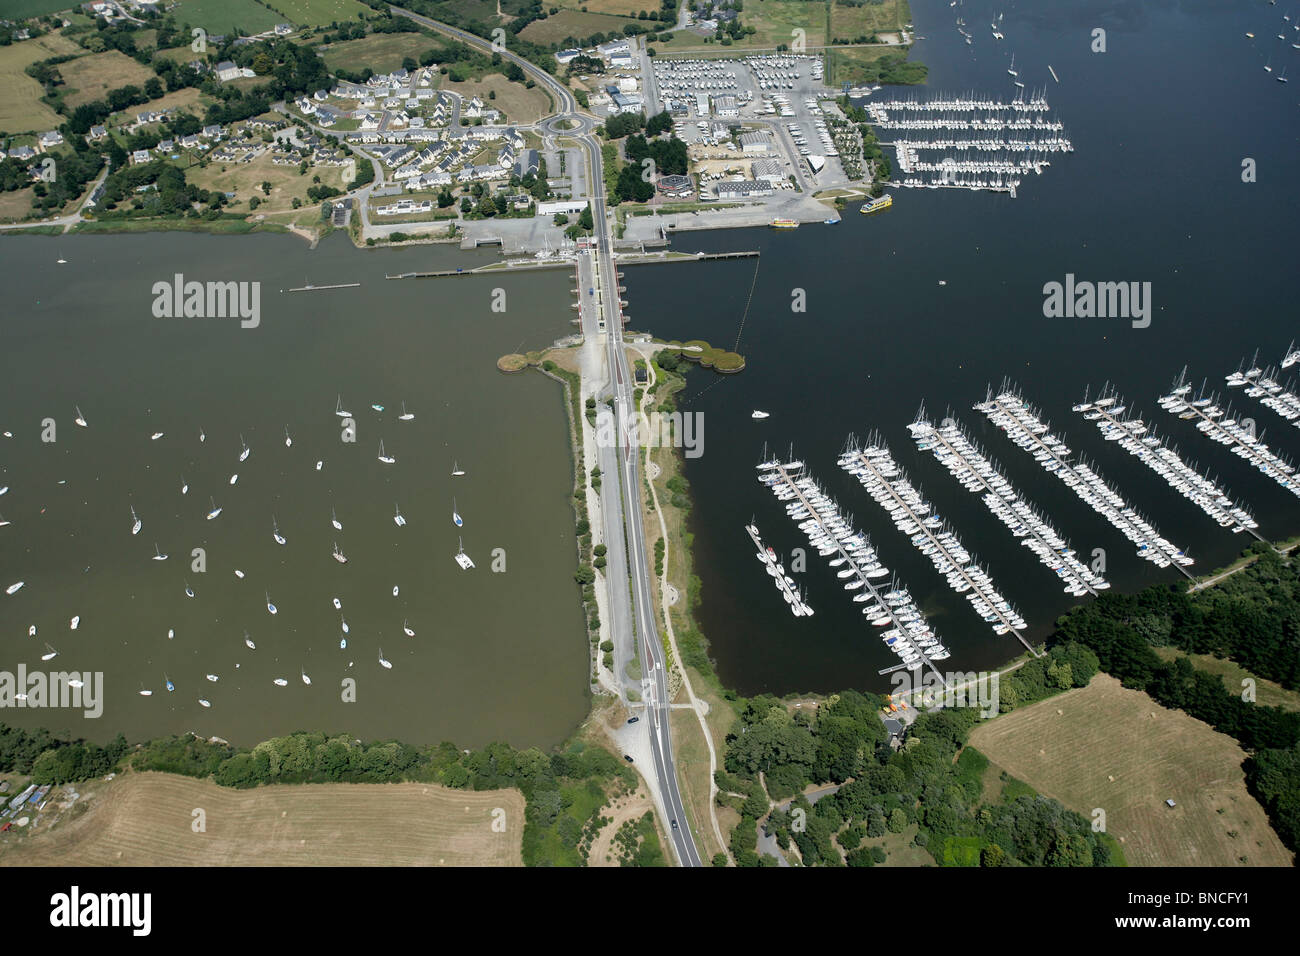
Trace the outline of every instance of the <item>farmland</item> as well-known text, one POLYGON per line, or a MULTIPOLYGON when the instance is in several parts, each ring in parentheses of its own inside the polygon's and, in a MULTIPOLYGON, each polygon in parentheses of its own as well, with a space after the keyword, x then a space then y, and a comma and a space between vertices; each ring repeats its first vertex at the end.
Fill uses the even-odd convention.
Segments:
POLYGON ((300 199, 304 205, 314 207, 319 204, 306 198, 307 189, 317 184, 312 181, 314 176, 320 176, 320 184, 343 189, 345 174, 350 182, 353 166, 322 166, 309 168, 307 174, 299 174, 299 165, 278 165, 271 162, 268 154, 264 154, 246 164, 235 162, 221 163, 213 162, 204 167, 192 167, 186 170, 187 180, 202 188, 235 194, 233 201, 241 204, 231 210, 239 213, 248 209, 248 200, 256 195, 260 202, 258 212, 264 214, 291 210, 294 197, 300 199), (265 194, 260 187, 263 182, 269 182, 272 187, 270 194, 265 194))
POLYGON ((373 34, 364 38, 332 44, 323 48, 322 55, 327 67, 332 71, 342 69, 356 73, 368 66, 377 73, 389 72, 401 66, 404 58, 409 57, 418 60, 421 54, 429 50, 443 48, 440 42, 422 34, 399 33, 395 34, 373 34))
POLYGON ((968 741, 996 764, 1045 795, 1091 819, 1098 808, 1105 811, 1106 831, 1120 842, 1130 866, 1290 866, 1291 856, 1271 828, 1262 809, 1245 788, 1241 764, 1245 756, 1237 742, 1184 713, 1163 708, 1145 693, 1123 688, 1116 679, 1101 673, 1089 685, 1003 715, 976 727, 968 741), (1177 805, 1170 809, 1164 800, 1173 799, 1177 805))
POLYGON ((355 20, 360 12, 368 16, 374 15, 374 10, 354 0, 264 0, 268 6, 283 15, 277 22, 287 21, 300 26, 324 26, 336 21, 355 20))
POLYGON ((6 0, 4 7, 4 15, 6 19, 17 21, 33 17, 71 10, 78 5, 68 0, 6 0))
POLYGON ((62 120, 50 107, 40 101, 43 91, 41 85, 23 71, 32 63, 55 56, 81 52, 81 48, 57 32, 31 40, 0 47, 0 86, 6 94, 0 100, 0 131, 11 133, 49 130, 61 124, 62 120))
POLYGON ((524 800, 518 791, 465 792, 419 783, 377 785, 357 784, 280 785, 241 790, 220 787, 212 782, 159 773, 130 773, 109 783, 79 785, 83 799, 39 830, 0 845, 0 859, 10 865, 86 866, 295 865, 340 866, 394 865, 413 866, 521 865, 524 800), (492 815, 497 808, 503 811, 504 832, 494 832, 492 815), (195 807, 203 809, 203 830, 196 833, 195 807))
POLYGON ((617 15, 635 18, 642 9, 649 13, 656 12, 660 9, 659 4, 653 0, 563 0, 558 5, 564 8, 580 10, 584 7, 587 13, 617 15))
POLYGON ((272 29, 277 23, 285 22, 285 17, 255 0, 181 0, 176 8, 169 12, 178 24, 205 28, 209 33, 231 34, 237 31, 244 35, 252 35, 272 29))
POLYGON ((624 26, 632 21, 619 17, 569 10, 563 10, 545 20, 535 21, 527 26, 520 34, 526 40, 544 45, 559 44, 569 37, 580 39, 599 33, 621 33, 624 26))
POLYGON ((114 50, 102 53, 84 56, 58 65, 58 69, 65 82, 65 102, 70 108, 103 99, 108 91, 128 85, 141 86, 155 75, 152 71, 119 51, 114 50))
POLYGON ((878 4, 866 4, 859 6, 848 6, 838 3, 831 3, 831 36, 838 39, 855 40, 861 36, 869 36, 875 33, 896 32, 910 20, 910 11, 906 0, 885 0, 878 4))
POLYGON ((511 124, 526 124, 534 122, 544 116, 549 108, 550 99, 547 93, 539 87, 528 89, 523 85, 511 82, 501 74, 494 73, 485 75, 481 80, 471 80, 460 83, 447 82, 445 78, 440 88, 458 93, 467 99, 478 95, 486 107, 494 108, 503 112, 511 124), (489 99, 490 91, 495 91, 496 99, 489 99))

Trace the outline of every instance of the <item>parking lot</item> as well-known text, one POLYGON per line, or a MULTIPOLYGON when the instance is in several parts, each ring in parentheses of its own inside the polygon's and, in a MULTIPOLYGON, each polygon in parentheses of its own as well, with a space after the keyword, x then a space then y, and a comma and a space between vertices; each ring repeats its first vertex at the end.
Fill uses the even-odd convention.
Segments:
POLYGON ((657 58, 652 62, 659 100, 673 113, 676 135, 689 145, 704 195, 712 199, 719 181, 759 179, 758 169, 771 182, 776 196, 793 186, 788 177, 795 176, 800 188, 810 192, 846 183, 847 179, 820 103, 834 99, 836 92, 824 87, 821 57, 795 54, 771 54, 722 59, 679 59, 657 58), (767 130, 769 144, 747 134, 767 130))

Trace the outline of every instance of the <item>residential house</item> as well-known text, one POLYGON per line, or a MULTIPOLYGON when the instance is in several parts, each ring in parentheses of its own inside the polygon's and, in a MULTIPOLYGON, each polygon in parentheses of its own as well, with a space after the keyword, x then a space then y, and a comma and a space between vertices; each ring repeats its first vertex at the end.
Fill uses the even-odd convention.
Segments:
POLYGON ((216 66, 216 73, 218 78, 221 82, 225 82, 239 78, 241 74, 240 69, 236 64, 228 60, 219 62, 216 66))

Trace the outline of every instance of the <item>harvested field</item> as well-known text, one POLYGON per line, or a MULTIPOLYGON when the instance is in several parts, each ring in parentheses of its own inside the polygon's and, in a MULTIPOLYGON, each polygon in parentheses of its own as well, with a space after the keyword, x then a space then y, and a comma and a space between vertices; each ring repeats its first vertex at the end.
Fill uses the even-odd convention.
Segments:
POLYGON ((103 99, 109 90, 131 85, 143 87, 144 83, 155 76, 154 72, 117 50, 84 56, 57 66, 69 91, 64 98, 68 106, 73 107, 103 99))
POLYGON ((422 783, 279 785, 247 790, 226 789, 210 782, 162 773, 131 773, 87 792, 84 812, 71 811, 47 830, 23 837, 20 844, 0 853, 0 859, 9 865, 144 866, 222 866, 295 865, 344 866, 391 865, 414 866, 522 865, 521 848, 525 801, 518 791, 464 792, 422 783), (505 832, 493 832, 493 810, 504 809, 505 832), (205 832, 193 832, 196 807, 204 810, 205 832))
POLYGON ((1097 807, 1106 811, 1106 830, 1120 842, 1130 866, 1288 866, 1293 858, 1273 832, 1261 807, 1245 789, 1241 764, 1246 755, 1236 741, 1186 714, 1164 708, 1144 693, 1123 688, 1115 678, 1101 673, 1089 685, 982 723, 972 731, 969 742, 1008 772, 1088 818, 1097 807), (1178 806, 1170 809, 1164 800, 1173 799, 1178 806))

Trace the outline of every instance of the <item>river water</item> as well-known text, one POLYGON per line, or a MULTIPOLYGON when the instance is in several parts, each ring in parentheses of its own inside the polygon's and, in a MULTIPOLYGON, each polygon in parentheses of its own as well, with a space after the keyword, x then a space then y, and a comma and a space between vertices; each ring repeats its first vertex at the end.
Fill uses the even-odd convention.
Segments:
MULTIPOLYGON (((865 218, 851 205, 838 226, 805 225, 796 231, 679 233, 673 247, 683 250, 761 249, 756 282, 754 260, 627 269, 631 325, 663 337, 739 345, 748 369, 730 378, 693 370, 683 408, 704 415, 703 455, 685 462, 694 502, 691 524, 703 598, 699 616, 723 681, 742 693, 888 689, 878 670, 896 663, 815 551, 799 576, 816 616, 794 619, 757 561, 742 526, 753 516, 768 542, 785 555, 807 542, 754 475, 764 446, 802 458, 867 532, 952 650, 951 670, 990 668, 1022 650, 1012 637, 996 637, 834 460, 848 435, 879 429, 898 460, 1028 620, 1030 641, 1043 638, 1073 599, 1059 590, 1052 575, 929 455, 918 452, 905 429, 923 402, 934 420, 952 413, 1085 558, 1102 548, 1112 586, 1126 591, 1180 577, 1137 558, 1130 543, 970 407, 1008 376, 1066 438, 1205 571, 1225 564, 1251 541, 1225 531, 1069 409, 1108 380, 1190 460, 1213 472, 1254 511, 1267 537, 1300 533, 1297 500, 1155 404, 1185 364, 1191 381, 1215 385, 1258 347, 1262 363, 1276 364, 1299 329, 1291 286, 1296 246, 1297 89, 1273 79, 1279 67, 1296 59, 1284 5, 1189 2, 1017 4, 920 0, 911 5, 930 82, 917 96, 970 93, 1011 98, 1010 55, 1029 89, 1044 87, 1076 150, 1022 185, 1018 198, 955 190, 897 190, 893 209, 865 218), (1082 280, 1151 282, 1154 308, 1148 329, 1117 319, 1045 319, 1043 286, 1069 273, 1082 280), (988 25, 1000 11, 1005 41, 995 43, 988 25), (1106 30, 1106 52, 1092 52, 1094 27, 1106 30), (791 311, 796 289, 807 293, 807 313, 791 311), (1257 182, 1241 180, 1245 158, 1254 160, 1257 182), (958 14, 974 38, 969 47, 955 29, 958 14), (767 421, 751 421, 752 408, 771 412, 767 421)), ((1233 408, 1255 419, 1271 445, 1300 459, 1300 431, 1238 392, 1233 408)))
POLYGON ((501 353, 544 346, 572 331, 568 274, 553 271, 521 277, 384 281, 385 273, 475 265, 493 258, 441 246, 359 251, 337 236, 313 250, 292 236, 147 235, 9 239, 0 244, 0 268, 6 288, 5 373, 0 382, 0 426, 14 437, 0 441, 1 514, 0 580, 27 586, 0 601, 0 668, 103 672, 103 715, 91 720, 78 711, 5 708, 0 721, 106 739, 121 730, 132 740, 190 730, 244 744, 303 728, 473 747, 499 738, 521 746, 560 743, 586 714, 588 647, 572 575, 576 562, 566 418, 561 388, 538 374, 502 375, 493 364, 501 353), (260 325, 244 329, 236 318, 155 318, 153 283, 188 280, 260 282, 260 325), (361 283, 359 288, 291 293, 308 283, 361 283), (335 413, 339 393, 356 426, 352 442, 335 413), (453 559, 460 537, 477 568, 462 572, 453 559), (55 421, 54 441, 42 441, 44 419, 55 421), (492 310, 496 289, 504 290, 505 312, 492 310), (335 543, 349 559, 345 566, 331 559, 335 543), (377 461, 379 440, 395 464, 377 461), (78 405, 90 427, 73 425, 78 405), (206 521, 213 498, 222 514, 206 521), (399 421, 403 401, 415 419, 399 421), (142 529, 131 535, 133 506, 142 529), (44 664, 47 642, 59 656, 44 664), (453 501, 465 525, 453 526, 453 501))

